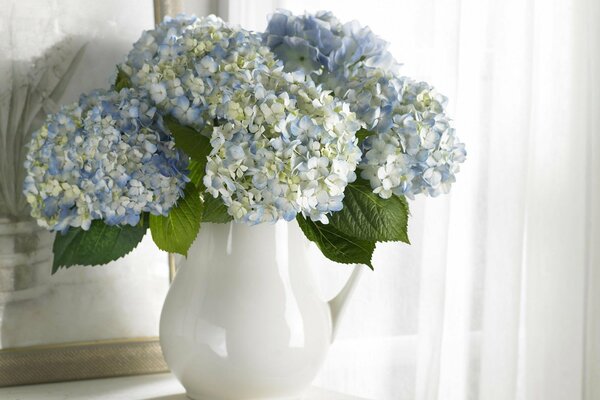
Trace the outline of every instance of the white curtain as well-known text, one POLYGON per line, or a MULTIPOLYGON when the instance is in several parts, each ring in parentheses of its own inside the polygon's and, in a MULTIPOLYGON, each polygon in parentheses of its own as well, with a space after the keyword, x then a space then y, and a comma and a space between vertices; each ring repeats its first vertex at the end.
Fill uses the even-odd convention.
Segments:
MULTIPOLYGON (((330 9, 343 21, 357 19, 391 42, 395 57, 404 63, 404 74, 430 82, 450 98, 449 110, 461 139, 467 144, 468 158, 449 197, 419 199, 411 204, 410 246, 395 244, 378 245, 374 261, 376 272, 366 273, 347 313, 339 337, 316 384, 369 399, 600 400, 600 94, 600 3, 596 0, 435 0, 345 1, 233 0, 203 2, 224 18, 251 29, 264 30, 267 14, 278 6, 296 12, 330 9)), ((347 274, 343 266, 319 266, 325 292, 332 296, 347 274)), ((187 0, 188 11, 201 4, 187 0)))

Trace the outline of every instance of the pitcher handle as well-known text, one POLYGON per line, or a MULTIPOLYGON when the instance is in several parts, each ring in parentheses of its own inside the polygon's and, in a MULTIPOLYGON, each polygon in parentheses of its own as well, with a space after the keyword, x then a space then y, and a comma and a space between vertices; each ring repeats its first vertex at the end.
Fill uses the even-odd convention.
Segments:
POLYGON ((331 313, 332 329, 331 341, 334 341, 338 331, 339 324, 349 299, 353 293, 364 268, 359 264, 355 264, 352 272, 348 280, 341 290, 333 299, 329 301, 329 305, 331 313))

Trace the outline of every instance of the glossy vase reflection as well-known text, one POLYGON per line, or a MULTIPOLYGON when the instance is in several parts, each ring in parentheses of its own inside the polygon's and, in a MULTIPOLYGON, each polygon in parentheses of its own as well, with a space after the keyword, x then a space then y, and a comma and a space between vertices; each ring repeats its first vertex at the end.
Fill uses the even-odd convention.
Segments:
POLYGON ((358 276, 357 269, 340 295, 328 304, 320 299, 312 278, 306 255, 308 242, 299 235, 291 240, 287 229, 299 230, 298 225, 281 222, 274 225, 205 224, 186 258, 181 264, 164 305, 160 327, 161 345, 168 365, 187 391, 189 397, 197 400, 248 399, 297 399, 308 387, 321 367, 332 339, 333 330, 337 317, 358 276))

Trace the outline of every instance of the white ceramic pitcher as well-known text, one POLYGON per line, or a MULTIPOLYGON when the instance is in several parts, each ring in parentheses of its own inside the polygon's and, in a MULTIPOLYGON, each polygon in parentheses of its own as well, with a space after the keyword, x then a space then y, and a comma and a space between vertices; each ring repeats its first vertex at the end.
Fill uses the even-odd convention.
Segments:
POLYGON ((300 232, 296 223, 279 222, 274 225, 204 224, 186 259, 182 262, 165 301, 160 324, 160 341, 167 364, 185 388, 189 397, 196 400, 298 399, 309 386, 321 367, 332 339, 341 313, 363 267, 356 267, 349 280, 340 293, 329 304, 321 300, 308 265, 307 255, 308 241, 299 234, 288 235, 288 228, 300 232))

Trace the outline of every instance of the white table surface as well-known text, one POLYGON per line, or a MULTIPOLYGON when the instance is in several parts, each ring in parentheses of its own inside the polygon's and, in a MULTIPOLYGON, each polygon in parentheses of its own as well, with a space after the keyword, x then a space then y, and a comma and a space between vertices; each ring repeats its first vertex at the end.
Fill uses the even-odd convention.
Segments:
MULTIPOLYGON (((153 375, 69 382, 4 388, 0 388, 0 399, 5 400, 97 400, 101 399, 106 400, 187 400, 184 389, 171 374, 158 374, 153 375)), ((317 388, 311 388, 303 400, 367 400, 356 397, 345 395, 317 388)))

